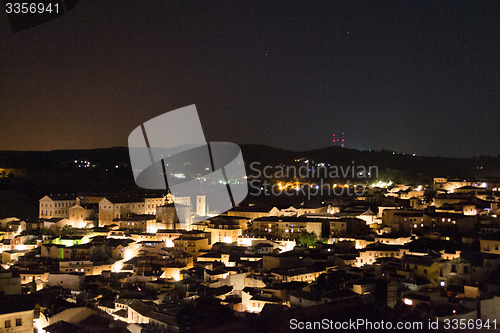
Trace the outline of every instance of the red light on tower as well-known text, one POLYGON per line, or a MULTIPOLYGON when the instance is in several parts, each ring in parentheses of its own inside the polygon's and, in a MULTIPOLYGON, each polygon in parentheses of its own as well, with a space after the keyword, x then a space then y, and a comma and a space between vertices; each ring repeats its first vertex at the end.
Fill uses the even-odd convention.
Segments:
POLYGON ((334 145, 337 145, 340 141, 340 139, 336 137, 336 134, 333 134, 333 140, 332 140, 334 145))
POLYGON ((334 135, 333 133, 333 141, 334 145, 340 144, 342 148, 343 146, 344 148, 344 143, 345 141, 344 136, 344 132, 341 132, 341 134, 340 138, 337 138, 335 133, 334 135))

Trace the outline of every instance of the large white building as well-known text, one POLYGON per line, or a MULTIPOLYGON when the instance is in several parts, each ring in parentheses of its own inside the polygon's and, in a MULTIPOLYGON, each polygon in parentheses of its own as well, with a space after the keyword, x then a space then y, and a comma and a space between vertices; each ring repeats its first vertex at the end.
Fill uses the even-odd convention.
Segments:
POLYGON ((69 209, 77 203, 76 194, 64 195, 54 195, 50 194, 45 196, 39 200, 39 218, 44 218, 49 219, 54 217, 61 218, 69 218, 69 209))
POLYGON ((146 209, 146 205, 145 200, 136 197, 124 196, 119 197, 105 197, 100 200, 99 205, 99 226, 109 225, 112 224, 114 219, 118 219, 126 217, 131 214, 140 215, 145 214, 146 209))
POLYGON ((129 196, 115 196, 103 197, 99 202, 99 225, 102 226, 112 224, 114 219, 121 219, 131 215, 144 215, 142 214, 155 215, 157 212, 157 208, 163 206, 166 202, 170 201, 190 208, 190 215, 194 212, 200 216, 206 216, 206 200, 205 196, 196 196, 196 201, 193 208, 191 197, 173 197, 170 193, 166 196, 149 196, 145 197, 129 196))
POLYGON ((166 201, 170 200, 177 204, 188 207, 189 215, 195 214, 199 216, 206 216, 207 212, 206 197, 201 195, 195 197, 194 204, 191 197, 175 197, 170 194, 166 196, 158 195, 148 196, 126 195, 98 196, 78 196, 74 194, 55 195, 51 194, 45 196, 39 200, 39 218, 47 220, 55 218, 70 220, 73 227, 82 228, 88 226, 95 216, 98 215, 99 222, 99 226, 114 224, 114 220, 123 218, 133 215, 155 215, 158 207, 165 205, 166 201))

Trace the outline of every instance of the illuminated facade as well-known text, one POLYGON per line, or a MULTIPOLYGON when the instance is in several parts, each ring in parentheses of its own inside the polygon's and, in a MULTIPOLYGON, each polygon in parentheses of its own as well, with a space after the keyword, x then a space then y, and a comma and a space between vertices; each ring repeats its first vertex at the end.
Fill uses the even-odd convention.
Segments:
POLYGON ((77 203, 76 196, 69 196, 47 195, 39 200, 39 218, 51 218, 55 217, 60 218, 69 218, 69 209, 77 203))

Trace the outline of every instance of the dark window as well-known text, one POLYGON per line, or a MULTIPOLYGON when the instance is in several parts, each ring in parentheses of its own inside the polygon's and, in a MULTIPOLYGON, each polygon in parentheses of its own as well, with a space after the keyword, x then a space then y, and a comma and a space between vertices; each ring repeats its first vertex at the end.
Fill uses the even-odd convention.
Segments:
POLYGON ((464 266, 463 269, 464 274, 469 274, 469 267, 468 266, 464 266))
POLYGON ((4 324, 5 328, 10 328, 11 326, 11 320, 5 320, 5 326, 4 324))
POLYGON ((22 319, 21 318, 17 318, 16 321, 16 326, 22 326, 22 319))
POLYGON ((456 273, 457 272, 456 267, 456 266, 454 263, 451 268, 451 272, 456 273))

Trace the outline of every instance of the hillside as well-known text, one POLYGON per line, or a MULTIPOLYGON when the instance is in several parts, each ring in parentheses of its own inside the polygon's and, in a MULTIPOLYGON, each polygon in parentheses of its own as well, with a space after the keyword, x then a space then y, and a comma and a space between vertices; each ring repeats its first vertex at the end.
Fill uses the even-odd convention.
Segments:
MULTIPOLYGON (((15 151, 0 151, 0 217, 13 215, 32 217, 36 216, 36 201, 46 193, 135 191, 139 190, 133 180, 127 147, 115 147, 114 148, 83 150, 62 150, 43 152, 15 151), (27 207, 35 206, 27 211, 18 202, 19 198, 28 203, 27 207)), ((258 161, 262 166, 297 165, 306 160, 340 166, 347 165, 377 166, 380 179, 411 183, 431 183, 433 177, 468 177, 479 178, 496 177, 500 175, 500 157, 447 158, 403 155, 387 151, 363 151, 338 147, 332 147, 302 152, 297 152, 261 145, 241 145, 242 151, 247 167, 253 162, 258 161)))

